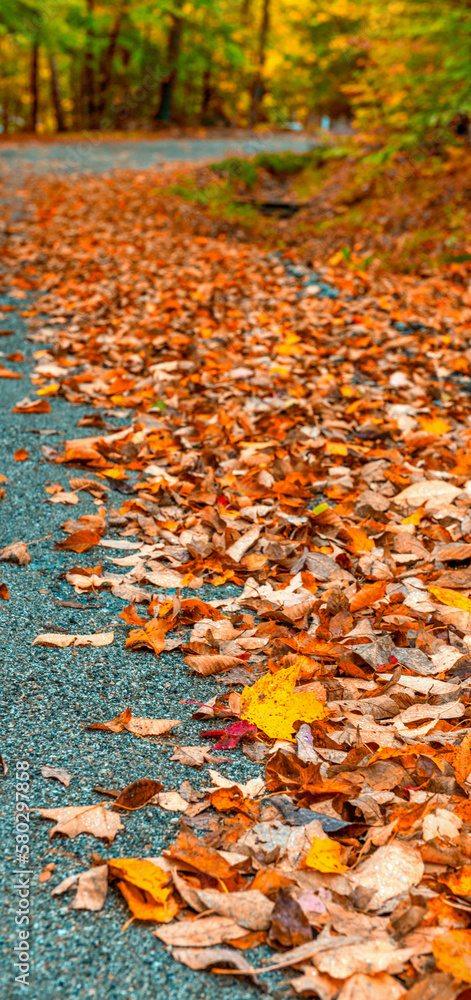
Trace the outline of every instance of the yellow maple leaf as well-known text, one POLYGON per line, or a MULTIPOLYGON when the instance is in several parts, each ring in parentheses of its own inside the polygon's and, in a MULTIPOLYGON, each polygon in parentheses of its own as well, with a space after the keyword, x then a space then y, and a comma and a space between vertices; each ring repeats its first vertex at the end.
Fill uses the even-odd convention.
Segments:
POLYGON ((342 849, 340 844, 327 837, 325 838, 314 837, 307 855, 305 861, 306 866, 323 873, 341 873, 347 871, 347 866, 342 863, 341 858, 342 849))
POLYGON ((297 720, 307 723, 324 718, 330 713, 312 693, 294 690, 301 663, 297 660, 294 664, 273 674, 266 674, 252 686, 244 688, 241 698, 241 718, 255 725, 270 738, 293 741, 293 725, 297 720))
POLYGON ((429 586, 428 589, 433 596, 438 600, 447 605, 461 610, 471 612, 471 600, 462 594, 450 589, 433 586, 429 586))
POLYGON ((447 433, 451 430, 451 426, 447 421, 442 418, 438 417, 429 418, 425 417, 419 417, 419 421, 423 430, 428 434, 442 435, 447 433))

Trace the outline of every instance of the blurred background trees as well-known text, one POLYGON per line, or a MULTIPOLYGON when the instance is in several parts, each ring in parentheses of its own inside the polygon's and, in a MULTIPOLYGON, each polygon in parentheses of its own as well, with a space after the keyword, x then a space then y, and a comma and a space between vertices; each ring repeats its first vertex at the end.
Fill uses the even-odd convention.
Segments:
POLYGON ((186 127, 205 126, 266 127, 299 123, 304 127, 318 124, 322 116, 353 122, 353 127, 374 143, 401 148, 419 141, 433 143, 453 118, 471 111, 471 0, 286 0, 0 0, 0 128, 7 134, 23 131, 44 133, 99 129, 105 131, 164 127, 170 123, 186 127))

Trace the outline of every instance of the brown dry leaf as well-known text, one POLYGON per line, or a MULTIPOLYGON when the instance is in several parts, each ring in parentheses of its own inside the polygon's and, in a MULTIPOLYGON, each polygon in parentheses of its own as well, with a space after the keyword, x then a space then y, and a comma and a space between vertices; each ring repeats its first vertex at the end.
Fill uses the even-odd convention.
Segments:
POLYGON ((355 870, 348 873, 347 878, 354 887, 358 886, 374 891, 367 906, 367 910, 377 910, 388 900, 407 891, 414 885, 418 885, 422 878, 424 871, 424 865, 419 851, 408 844, 394 841, 386 846, 380 847, 369 857, 360 863, 355 870))
POLYGON ((359 972, 369 976, 388 971, 391 967, 400 972, 415 952, 413 948, 398 948, 396 943, 386 938, 379 937, 375 939, 366 938, 360 944, 350 945, 330 951, 329 950, 313 956, 312 961, 320 972, 326 973, 334 978, 345 979, 359 972))
MULTIPOLYGON (((335 1000, 339 991, 342 987, 342 981, 333 979, 329 976, 321 974, 312 966, 307 965, 303 967, 303 975, 289 981, 290 984, 297 994, 313 994, 321 1000, 335 1000)), ((360 1000, 368 1000, 365 996, 360 1000)))
POLYGON ((406 995, 406 990, 397 979, 396 979, 384 972, 373 976, 360 973, 356 973, 347 980, 337 997, 336 1000, 399 1000, 406 995))
POLYGON ((53 820, 56 824, 49 832, 50 839, 57 834, 62 834, 70 838, 86 833, 96 837, 106 839, 111 844, 119 830, 124 828, 120 818, 117 814, 110 811, 102 805, 64 807, 55 809, 39 809, 38 811, 42 818, 53 820))
POLYGON ((83 909, 91 911, 97 911, 101 910, 107 897, 108 885, 108 865, 105 864, 93 867, 87 871, 80 874, 78 878, 78 885, 76 894, 74 899, 70 906, 71 909, 83 909))
POLYGON ((136 735, 146 737, 154 737, 164 735, 175 727, 181 725, 183 721, 176 719, 150 719, 131 716, 129 720, 125 722, 124 728, 128 731, 136 735))
POLYGON ((168 759, 171 761, 177 761, 186 766, 200 767, 205 763, 217 763, 227 758, 215 757, 208 748, 201 746, 176 746, 172 756, 168 759))
POLYGON ((101 647, 112 644, 114 640, 114 632, 98 633, 88 635, 84 635, 56 633, 45 633, 40 635, 33 641, 32 646, 39 645, 58 648, 79 647, 89 646, 96 647, 101 647))
POLYGON ((12 413, 23 413, 27 414, 32 413, 51 413, 51 407, 47 399, 40 399, 32 401, 29 397, 26 397, 17 403, 12 409, 12 413))
POLYGON ((155 929, 154 934, 168 946, 185 947, 209 947, 230 941, 246 935, 246 929, 238 925, 234 920, 224 916, 207 916, 194 921, 183 920, 164 928, 155 929))
POLYGON ((41 769, 41 775, 46 778, 52 778, 58 781, 66 787, 68 787, 73 776, 63 768, 56 768, 45 765, 41 769))
POLYGON ((253 966, 236 950, 228 947, 204 947, 200 948, 184 947, 174 947, 172 950, 172 958, 181 963, 194 970, 201 970, 217 965, 230 965, 254 979, 254 982, 259 983, 254 974, 253 966))
POLYGON ((6 546, 0 552, 0 560, 19 564, 20 565, 28 565, 31 561, 31 557, 29 553, 27 544, 23 542, 17 542, 6 546))
POLYGON ((185 662, 200 675, 207 676, 220 673, 235 667, 240 667, 244 663, 239 657, 227 655, 216 655, 189 655, 185 657, 185 662))
POLYGON ((160 782, 149 778, 139 779, 128 786, 118 795, 114 802, 113 809, 120 808, 132 811, 141 808, 147 804, 156 794, 162 790, 162 786, 160 782))
POLYGON ((437 503, 445 505, 453 502, 462 491, 450 483, 440 480, 426 480, 424 479, 409 486, 394 497, 394 503, 402 505, 407 504, 414 507, 420 506, 427 501, 432 500, 437 503))
POLYGON ((4 600, 9 600, 9 591, 7 586, 6 583, 2 582, 0 584, 0 598, 4 600))
POLYGON ((207 909, 214 911, 221 916, 228 917, 242 927, 253 931, 265 930, 269 928, 274 906, 270 900, 258 890, 241 891, 236 893, 224 893, 214 889, 198 889, 197 894, 199 899, 207 909))

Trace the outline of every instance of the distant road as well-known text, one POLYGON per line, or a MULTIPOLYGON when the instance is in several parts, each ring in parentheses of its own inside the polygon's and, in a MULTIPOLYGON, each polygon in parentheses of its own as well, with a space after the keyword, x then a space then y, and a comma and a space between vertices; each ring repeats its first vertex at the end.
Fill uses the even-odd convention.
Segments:
POLYGON ((312 136, 287 132, 260 135, 247 133, 230 138, 179 138, 126 140, 110 141, 100 135, 92 133, 80 140, 53 142, 20 142, 8 141, 0 145, 0 169, 14 169, 18 167, 36 170, 42 173, 100 173, 118 169, 140 170, 178 162, 210 162, 236 155, 255 155, 261 152, 271 152, 289 150, 304 152, 318 144, 312 136))

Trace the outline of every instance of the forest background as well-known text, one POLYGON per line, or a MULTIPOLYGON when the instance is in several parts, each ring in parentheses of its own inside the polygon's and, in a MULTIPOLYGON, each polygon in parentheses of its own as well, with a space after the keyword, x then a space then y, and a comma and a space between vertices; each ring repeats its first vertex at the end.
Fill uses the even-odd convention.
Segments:
POLYGON ((173 0, 0 0, 0 123, 4 135, 25 132, 44 134, 96 129, 105 132, 162 127, 169 123, 188 128, 221 126, 264 129, 298 123, 304 128, 316 128, 323 116, 348 121, 356 133, 387 145, 389 150, 436 142, 453 121, 458 127, 467 110, 471 85, 471 5, 468 0, 397 0, 388 4, 377 0, 173 0))

